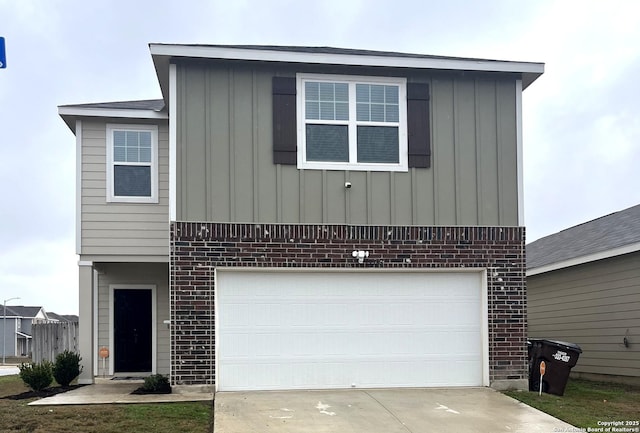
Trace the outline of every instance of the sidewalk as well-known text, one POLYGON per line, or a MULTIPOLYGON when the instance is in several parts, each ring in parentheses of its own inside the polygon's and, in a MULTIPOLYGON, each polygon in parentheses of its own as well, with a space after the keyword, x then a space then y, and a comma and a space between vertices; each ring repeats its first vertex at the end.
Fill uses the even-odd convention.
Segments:
POLYGON ((19 369, 17 365, 14 365, 9 364, 5 365, 0 365, 0 376, 15 375, 19 374, 19 369))
POLYGON ((192 388, 174 387, 173 393, 169 394, 157 394, 135 395, 130 393, 142 385, 142 381, 109 381, 107 380, 91 385, 84 386, 80 388, 53 396, 37 400, 29 403, 30 406, 51 405, 76 405, 99 404, 119 404, 142 403, 162 403, 196 401, 213 401, 213 394, 205 389, 197 388, 199 387, 192 388))

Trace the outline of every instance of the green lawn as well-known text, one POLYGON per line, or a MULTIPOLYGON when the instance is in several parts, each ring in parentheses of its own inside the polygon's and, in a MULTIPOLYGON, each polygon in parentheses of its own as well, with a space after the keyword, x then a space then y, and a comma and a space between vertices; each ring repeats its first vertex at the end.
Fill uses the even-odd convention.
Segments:
POLYGON ((12 400, 5 397, 28 391, 18 376, 0 376, 0 432, 64 433, 74 432, 116 433, 127 432, 167 433, 182 432, 199 432, 206 433, 211 431, 212 402, 165 403, 157 404, 104 405, 68 406, 26 406, 34 399, 22 400, 12 400))
POLYGON ((638 428, 640 432, 640 425, 633 423, 640 421, 640 387, 619 384, 595 382, 585 380, 569 379, 564 396, 557 396, 543 393, 540 397, 537 392, 519 391, 507 391, 506 394, 520 401, 580 428, 593 428, 604 427, 597 422, 619 421, 623 423, 631 421, 630 425, 621 424, 617 427, 638 428))

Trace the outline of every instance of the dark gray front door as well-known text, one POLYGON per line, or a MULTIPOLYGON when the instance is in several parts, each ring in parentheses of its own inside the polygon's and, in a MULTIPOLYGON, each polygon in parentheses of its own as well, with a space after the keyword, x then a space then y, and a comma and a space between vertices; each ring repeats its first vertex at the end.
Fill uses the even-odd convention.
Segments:
POLYGON ((152 291, 144 289, 114 289, 114 372, 150 372, 152 368, 152 291))

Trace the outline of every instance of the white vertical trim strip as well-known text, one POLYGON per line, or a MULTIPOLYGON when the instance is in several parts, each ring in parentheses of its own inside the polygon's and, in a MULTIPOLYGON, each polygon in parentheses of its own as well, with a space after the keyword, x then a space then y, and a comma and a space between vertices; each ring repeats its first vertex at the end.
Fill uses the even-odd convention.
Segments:
MULTIPOLYGON (((177 209, 176 195, 177 181, 177 69, 175 64, 170 64, 169 67, 169 222, 176 221, 177 209)), ((173 382, 173 369, 171 352, 175 337, 174 332, 174 321, 171 301, 172 285, 172 267, 170 263, 169 268, 168 282, 169 300, 169 319, 170 323, 169 336, 169 373, 170 381, 173 382)))
POLYGON ((75 214, 76 222, 76 231, 75 248, 76 254, 80 255, 82 253, 81 249, 82 217, 82 207, 81 209, 82 201, 81 202, 82 194, 82 120, 76 120, 75 134, 76 138, 76 216, 75 214))
POLYGON ((516 137, 517 177, 518 199, 518 226, 525 226, 524 209, 524 192, 523 169, 523 140, 522 117, 522 80, 516 80, 516 137))
POLYGON ((482 345, 482 362, 483 370, 482 374, 483 386, 490 386, 489 355, 489 340, 488 317, 488 272, 486 268, 480 273, 481 283, 481 307, 482 327, 481 331, 482 345))
POLYGON ((109 351, 108 364, 106 375, 113 376, 114 372, 114 306, 114 285, 109 285, 109 307, 108 330, 108 346, 109 351))
POLYGON ((176 158, 177 156, 177 120, 176 116, 177 108, 177 71, 175 63, 169 66, 169 173, 169 209, 170 221, 176 221, 176 198, 177 176, 176 168, 177 164, 176 158))
POLYGON ((98 287, 99 275, 97 270, 93 267, 93 281, 92 285, 93 299, 93 309, 92 313, 93 319, 93 361, 94 359, 93 368, 93 372, 92 377, 99 376, 98 363, 98 322, 98 294, 99 292, 98 287))

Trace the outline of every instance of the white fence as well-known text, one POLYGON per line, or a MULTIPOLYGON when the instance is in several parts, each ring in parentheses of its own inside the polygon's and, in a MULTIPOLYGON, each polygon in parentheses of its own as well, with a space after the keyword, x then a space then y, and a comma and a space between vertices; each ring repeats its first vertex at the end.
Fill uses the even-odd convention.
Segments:
POLYGON ((35 323, 32 327, 32 360, 34 363, 46 360, 54 362, 57 355, 67 350, 75 352, 79 352, 78 345, 78 322, 49 322, 47 323, 35 323))

